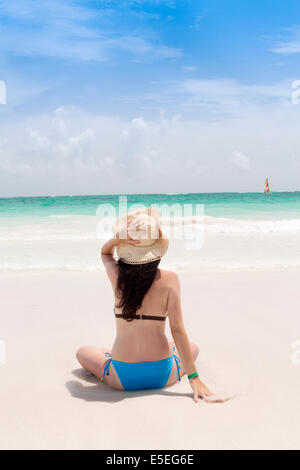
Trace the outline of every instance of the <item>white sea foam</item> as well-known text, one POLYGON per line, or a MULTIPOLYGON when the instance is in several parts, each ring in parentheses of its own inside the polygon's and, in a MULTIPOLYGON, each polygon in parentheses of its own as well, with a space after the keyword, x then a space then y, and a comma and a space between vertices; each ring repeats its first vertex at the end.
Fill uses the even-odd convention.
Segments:
MULTIPOLYGON (((163 263, 161 266, 162 269, 175 270, 205 272, 220 272, 243 271, 263 271, 300 270, 300 260, 297 262, 271 262, 267 263, 263 261, 260 262, 227 263, 213 263, 209 262, 196 264, 189 261, 163 263)), ((0 271, 31 271, 35 272, 40 271, 67 271, 90 272, 104 272, 104 267, 99 264, 91 263, 90 264, 82 263, 68 264, 63 262, 59 262, 51 264, 44 263, 42 261, 35 263, 0 263, 0 271)))
POLYGON ((245 219, 225 218, 206 216, 201 217, 197 216, 192 216, 188 217, 174 217, 170 219, 162 217, 161 219, 162 225, 168 225, 172 226, 181 225, 198 225, 204 229, 205 231, 219 233, 257 233, 264 232, 262 233, 275 232, 300 232, 300 219, 279 219, 275 220, 245 219))
POLYGON ((54 264, 40 263, 33 264, 19 263, 0 263, 0 271, 28 271, 26 270, 35 271, 61 271, 59 270, 66 271, 80 271, 87 272, 100 271, 104 271, 104 267, 100 265, 93 264, 87 265, 89 264, 68 264, 58 263, 54 264))
POLYGON ((202 221, 198 221, 198 223, 203 224, 205 231, 215 233, 265 233, 300 233, 300 219, 263 220, 255 220, 220 218, 205 216, 202 221))
MULTIPOLYGON (((174 217, 169 225, 169 219, 161 218, 164 231, 170 230, 170 249, 163 261, 163 266, 173 269, 216 271, 255 269, 300 269, 300 219, 255 220, 211 217, 174 217), (188 249, 185 239, 172 238, 172 230, 184 226, 198 229, 204 233, 204 244, 198 249, 188 249)), ((73 215, 66 217, 46 217, 0 220, 0 270, 52 270, 95 271, 103 269, 99 255, 101 245, 105 239, 112 235, 111 227, 113 220, 103 219, 93 216, 82 216, 73 215)))
POLYGON ((12 242, 16 241, 20 242, 25 241, 23 242, 34 241, 65 241, 76 242, 96 240, 99 238, 93 234, 84 233, 76 235, 66 233, 64 234, 56 234, 48 233, 42 234, 32 233, 28 234, 22 233, 18 233, 14 232, 6 235, 0 234, 0 241, 12 242))
MULTIPOLYGON (((56 216, 46 220, 42 218, 34 220, 29 224, 21 221, 10 224, 0 224, 0 241, 4 242, 53 241, 61 241, 78 242, 102 240, 112 235, 111 227, 113 223, 114 219, 109 220, 88 216, 56 216)), ((162 228, 172 237, 174 233, 173 229, 188 228, 192 227, 196 230, 203 231, 204 233, 237 234, 300 233, 300 219, 260 220, 237 219, 229 218, 222 218, 207 216, 200 217, 195 216, 193 217, 176 217, 170 218, 162 217, 162 228)), ((184 238, 184 231, 175 233, 181 233, 184 238)))

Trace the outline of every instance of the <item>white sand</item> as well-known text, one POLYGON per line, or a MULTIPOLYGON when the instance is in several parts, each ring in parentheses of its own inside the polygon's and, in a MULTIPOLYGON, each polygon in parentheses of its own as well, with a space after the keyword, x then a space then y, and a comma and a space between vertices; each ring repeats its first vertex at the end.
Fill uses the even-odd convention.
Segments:
POLYGON ((81 273, 54 272, 50 273, 2 273, 0 278, 1 294, 0 301, 1 323, 0 338, 6 342, 7 365, 0 365, 0 449, 43 449, 250 449, 300 449, 300 365, 293 365, 291 359, 293 342, 300 339, 300 322, 298 300, 300 272, 207 274, 181 273, 185 323, 191 339, 200 345, 200 356, 197 362, 201 376, 216 391, 234 397, 226 404, 194 404, 187 379, 169 389, 143 392, 121 392, 112 390, 82 372, 76 362, 74 354, 78 346, 86 344, 110 346, 114 338, 114 320, 112 312, 112 296, 109 285, 102 273, 81 273))

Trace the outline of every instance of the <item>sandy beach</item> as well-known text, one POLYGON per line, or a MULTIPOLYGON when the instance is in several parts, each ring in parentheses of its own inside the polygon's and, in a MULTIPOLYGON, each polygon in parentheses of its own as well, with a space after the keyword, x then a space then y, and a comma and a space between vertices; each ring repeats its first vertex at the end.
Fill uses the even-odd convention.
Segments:
POLYGON ((197 364, 201 377, 218 393, 232 398, 225 404, 193 403, 187 378, 167 390, 121 392, 110 389, 82 370, 76 362, 75 351, 80 345, 91 344, 110 347, 114 338, 115 327, 112 312, 112 293, 103 272, 11 272, 0 274, 1 294, 0 300, 1 322, 0 339, 6 343, 6 365, 0 365, 0 449, 283 449, 300 449, 300 365, 292 362, 293 343, 300 338, 299 310, 295 309, 300 277, 300 271, 263 272, 203 273, 178 271, 182 284, 183 307, 186 327, 191 339, 200 345, 200 353, 197 364))
POLYGON ((157 0, 153 1, 15 0, 1 2, 0 85, 0 450, 128 450, 134 456, 134 450, 196 451, 205 450, 300 450, 300 149, 300 2, 206 1, 157 0), (105 356, 90 348, 78 349, 87 345, 111 349, 117 335, 113 293, 105 270, 116 287, 118 327, 118 340, 114 349, 108 383, 137 392, 113 389, 79 365, 99 375, 105 356), (182 354, 187 375, 167 389, 141 390, 145 386, 158 386, 177 380, 178 351, 182 354), (190 341, 199 345, 199 355, 194 362, 197 348, 190 349, 181 321, 180 291, 184 323, 190 341), (172 337, 166 312, 171 320, 177 351, 163 338, 163 326, 170 341, 172 337), (174 274, 157 275, 158 267, 179 274, 181 290, 174 274), (211 393, 220 399, 210 404, 211 393), (128 326, 123 318, 138 322, 128 326), (117 269, 111 256, 120 261, 117 269))

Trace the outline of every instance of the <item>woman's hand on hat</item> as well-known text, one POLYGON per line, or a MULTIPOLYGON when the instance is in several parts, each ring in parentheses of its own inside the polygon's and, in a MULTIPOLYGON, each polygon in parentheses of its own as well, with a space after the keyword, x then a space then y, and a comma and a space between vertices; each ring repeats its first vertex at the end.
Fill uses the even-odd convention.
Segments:
POLYGON ((116 245, 120 244, 121 243, 128 243, 132 245, 136 245, 140 244, 140 241, 138 240, 133 240, 130 236, 128 232, 128 227, 122 227, 115 235, 115 239, 116 245))

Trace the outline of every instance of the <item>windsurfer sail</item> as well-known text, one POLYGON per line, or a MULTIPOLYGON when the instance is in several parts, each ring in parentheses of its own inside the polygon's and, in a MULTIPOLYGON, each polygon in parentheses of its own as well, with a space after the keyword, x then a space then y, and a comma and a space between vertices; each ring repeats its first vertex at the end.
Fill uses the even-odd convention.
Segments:
POLYGON ((269 184, 268 179, 269 178, 266 178, 264 188, 264 193, 267 194, 270 192, 269 184))

